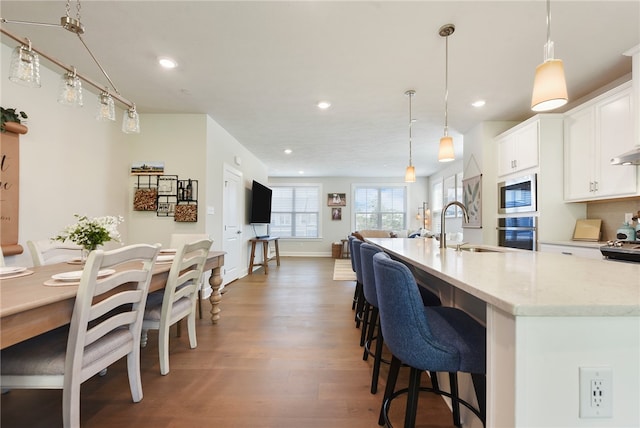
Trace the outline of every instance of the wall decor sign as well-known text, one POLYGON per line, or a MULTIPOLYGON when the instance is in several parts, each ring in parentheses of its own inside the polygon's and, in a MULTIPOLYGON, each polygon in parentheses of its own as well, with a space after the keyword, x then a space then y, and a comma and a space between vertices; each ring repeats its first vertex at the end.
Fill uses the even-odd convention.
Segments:
POLYGON ((0 132, 0 234, 2 251, 5 256, 14 255, 23 253, 23 247, 18 243, 19 239, 19 227, 20 159, 19 136, 28 132, 26 126, 15 122, 6 122, 5 125, 6 132, 0 132))
POLYGON ((327 201, 327 205, 330 206, 346 206, 346 194, 344 193, 329 193, 328 196, 327 201))
POLYGON ((482 195, 481 191, 482 187, 482 174, 476 176, 462 180, 463 188, 463 203, 467 208, 469 219, 468 223, 462 223, 463 228, 482 228, 482 195))

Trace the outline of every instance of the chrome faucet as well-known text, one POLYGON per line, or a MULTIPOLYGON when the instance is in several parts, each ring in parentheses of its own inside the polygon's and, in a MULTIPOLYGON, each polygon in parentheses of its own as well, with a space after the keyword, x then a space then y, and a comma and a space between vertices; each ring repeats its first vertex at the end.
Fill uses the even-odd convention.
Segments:
POLYGON ((469 223, 469 218, 468 214, 467 209, 461 202, 457 201, 452 201, 445 206, 442 210, 441 215, 441 223, 440 244, 440 248, 446 248, 445 214, 448 208, 454 205, 460 207, 463 213, 464 221, 465 223, 469 223))

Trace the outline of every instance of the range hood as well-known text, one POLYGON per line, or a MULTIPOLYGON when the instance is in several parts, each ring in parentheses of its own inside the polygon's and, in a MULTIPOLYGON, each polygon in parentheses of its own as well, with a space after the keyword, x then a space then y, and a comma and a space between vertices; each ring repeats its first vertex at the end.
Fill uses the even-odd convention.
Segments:
POLYGON ((612 158, 610 162, 613 165, 640 165, 640 146, 636 146, 634 149, 628 152, 624 153, 617 157, 612 158))

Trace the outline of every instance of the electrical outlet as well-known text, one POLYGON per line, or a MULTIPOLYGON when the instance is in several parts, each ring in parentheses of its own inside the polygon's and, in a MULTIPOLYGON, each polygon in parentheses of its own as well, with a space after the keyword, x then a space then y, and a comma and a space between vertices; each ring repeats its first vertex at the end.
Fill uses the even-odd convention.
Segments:
POLYGON ((579 414, 580 418, 611 418, 613 406, 612 385, 612 369, 609 367, 579 367, 579 381, 580 407, 579 414))

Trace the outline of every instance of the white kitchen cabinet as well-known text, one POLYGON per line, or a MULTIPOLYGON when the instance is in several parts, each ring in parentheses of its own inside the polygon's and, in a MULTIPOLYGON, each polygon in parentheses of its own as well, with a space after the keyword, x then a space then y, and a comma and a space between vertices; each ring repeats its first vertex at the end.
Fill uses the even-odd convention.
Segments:
POLYGON ((593 259, 602 259, 602 254, 597 243, 591 246, 569 245, 550 243, 539 243, 539 251, 544 252, 559 254, 570 256, 574 256, 593 259))
MULTIPOLYGON (((538 240, 569 240, 577 219, 586 218, 586 205, 565 203, 563 191, 563 138, 564 114, 546 113, 536 115, 495 137, 495 151, 497 182, 524 175, 537 174, 537 211, 531 214, 538 217, 538 240), (512 170, 510 162, 503 162, 499 165, 500 159, 513 159, 518 158, 517 164, 512 170), (512 156, 508 157, 509 150, 512 156)), ((496 199, 495 211, 498 208, 496 199)))
POLYGON ((521 127, 516 127, 502 134, 497 141, 498 151, 498 176, 502 176, 532 168, 537 167, 539 163, 539 147, 538 143, 539 135, 539 123, 536 121, 521 127))
POLYGON ((632 149, 634 144, 633 100, 630 81, 601 95, 566 113, 565 118, 564 159, 564 201, 584 201, 633 196, 638 195, 638 186, 637 167, 633 166, 610 165, 610 159, 632 149))

